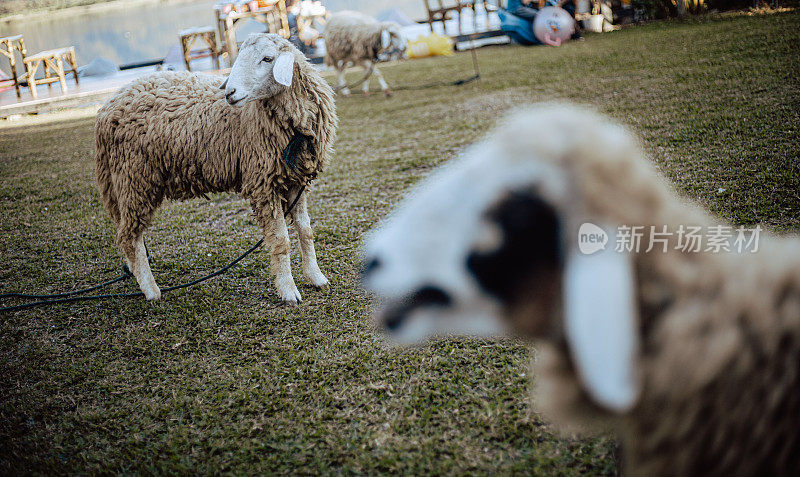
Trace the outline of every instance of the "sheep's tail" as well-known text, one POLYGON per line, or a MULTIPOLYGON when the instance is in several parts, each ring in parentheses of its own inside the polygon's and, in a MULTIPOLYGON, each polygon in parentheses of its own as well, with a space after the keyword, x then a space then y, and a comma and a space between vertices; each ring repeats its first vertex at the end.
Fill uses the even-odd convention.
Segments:
POLYGON ((103 126, 99 118, 96 125, 96 150, 95 154, 96 170, 96 179, 101 198, 104 206, 111 216, 114 223, 118 224, 120 215, 117 195, 114 189, 110 164, 110 154, 108 147, 110 141, 108 131, 103 126))

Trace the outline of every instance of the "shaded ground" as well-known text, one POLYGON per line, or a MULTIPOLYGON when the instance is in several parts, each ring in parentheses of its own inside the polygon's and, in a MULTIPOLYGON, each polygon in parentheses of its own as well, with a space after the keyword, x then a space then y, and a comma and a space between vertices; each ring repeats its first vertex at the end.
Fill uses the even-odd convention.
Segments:
MULTIPOLYGON (((413 351, 387 348, 368 323, 369 300, 356 285, 357 250, 363 234, 390 210, 408 187, 488 130, 505 111, 522 102, 565 98, 590 103, 636 129, 659 167, 680 190, 736 224, 761 223, 779 232, 800 230, 800 84, 798 13, 772 15, 711 17, 689 22, 658 23, 594 37, 558 48, 490 47, 479 52, 484 81, 469 86, 398 92, 390 100, 379 96, 338 99, 341 122, 336 158, 315 187, 312 206, 322 267, 333 283, 329 290, 315 291, 298 280, 306 302, 295 308, 280 307, 270 285, 263 251, 212 282, 171 295, 159 303, 113 300, 0 315, 0 473, 41 472, 236 473, 526 473, 613 474, 612 439, 560 439, 531 408, 528 369, 532 348, 512 340, 444 340, 413 351)), ((92 114, 84 112, 22 120, 0 127, 0 281, 2 290, 61 290, 115 276, 121 261, 113 242, 113 232, 94 187, 92 114)), ((216 268, 258 239, 245 202, 228 194, 168 205, 160 210, 148 240, 158 281, 166 286, 216 268)), ((389 83, 410 85, 470 75, 470 55, 411 61, 384 70, 389 83)), ((295 277, 302 277, 295 259, 295 277)))

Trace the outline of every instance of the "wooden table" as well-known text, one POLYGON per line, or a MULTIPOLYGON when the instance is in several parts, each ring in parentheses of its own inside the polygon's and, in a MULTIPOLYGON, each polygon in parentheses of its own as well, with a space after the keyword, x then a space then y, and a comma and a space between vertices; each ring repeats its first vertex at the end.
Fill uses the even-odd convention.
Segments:
POLYGON ((236 41, 236 30, 240 25, 241 20, 252 19, 268 25, 270 32, 277 33, 288 39, 290 34, 287 9, 285 0, 273 0, 267 5, 254 10, 239 12, 232 10, 226 14, 220 7, 215 7, 215 12, 220 38, 224 43, 224 48, 228 56, 229 65, 232 65, 238 54, 238 47, 236 41))
POLYGON ((183 55, 187 71, 191 71, 191 60, 211 56, 215 70, 219 70, 219 49, 216 39, 216 29, 212 26, 207 27, 200 27, 181 30, 179 34, 183 55), (192 48, 196 40, 203 40, 208 47, 208 51, 193 51, 192 48))
POLYGON ((10 63, 10 69, 11 79, 16 89, 17 98, 21 98, 20 84, 16 69, 16 62, 15 51, 19 52, 27 73, 27 64, 23 62, 27 55, 22 35, 16 35, 7 37, 0 38, 0 54, 7 57, 10 63))
POLYGON ((67 89, 65 77, 64 63, 65 59, 70 65, 76 84, 79 83, 75 57, 74 46, 44 51, 28 57, 23 60, 26 66, 29 87, 33 98, 37 97, 36 84, 49 84, 58 81, 61 87, 62 93, 67 94, 67 89), (35 76, 40 65, 44 65, 44 71, 45 77, 37 80, 35 76), (55 77, 51 76, 55 73, 55 77))

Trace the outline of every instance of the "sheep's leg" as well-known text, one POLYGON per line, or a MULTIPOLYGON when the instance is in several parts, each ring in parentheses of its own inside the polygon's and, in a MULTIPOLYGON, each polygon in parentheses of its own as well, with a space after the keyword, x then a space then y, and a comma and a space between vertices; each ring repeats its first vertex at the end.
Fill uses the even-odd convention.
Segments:
POLYGON ((314 236, 307 209, 306 193, 303 193, 292 212, 295 229, 298 235, 302 257, 302 266, 304 275, 311 284, 316 287, 322 287, 328 284, 328 281, 318 266, 314 243, 314 236))
POLYGON ((148 259, 143 237, 143 231, 134 232, 130 230, 123 224, 118 233, 117 241, 124 254, 126 262, 130 270, 135 277, 143 294, 147 300, 158 300, 161 296, 161 292, 152 274, 148 259))
POLYGON ((345 73, 346 65, 343 61, 339 61, 336 65, 337 74, 338 80, 338 86, 340 90, 343 95, 350 95, 350 91, 346 84, 345 73))
POLYGON ((388 85, 384 79, 382 74, 379 69, 375 65, 373 72, 374 75, 377 76, 379 82, 382 90, 387 96, 391 96, 391 92, 388 86, 388 85))
POLYGON ((367 60, 363 62, 364 72, 364 77, 365 79, 362 85, 362 91, 364 95, 369 95, 370 81, 372 75, 375 69, 376 69, 374 64, 371 60, 367 60))
POLYGON ((256 217, 263 230, 265 243, 270 252, 270 271, 274 278, 274 285, 283 302, 290 304, 296 304, 303 301, 292 276, 290 260, 290 242, 286 223, 282 210, 273 210, 269 207, 261 207, 254 203, 253 208, 256 213, 256 217))
POLYGON ((116 182, 115 191, 124 190, 129 192, 117 198, 116 208, 118 213, 116 242, 122 251, 129 269, 136 279, 142 292, 147 300, 158 300, 161 296, 161 292, 152 274, 144 242, 143 235, 149 225, 153 215, 163 199, 163 192, 152 184, 142 181, 140 177, 118 177, 116 182))

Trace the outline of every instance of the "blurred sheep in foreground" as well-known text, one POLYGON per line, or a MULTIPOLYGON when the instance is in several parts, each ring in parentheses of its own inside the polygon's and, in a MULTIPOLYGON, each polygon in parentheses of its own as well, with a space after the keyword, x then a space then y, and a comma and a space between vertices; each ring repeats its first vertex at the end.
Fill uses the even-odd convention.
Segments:
POLYGON ((619 126, 590 111, 566 105, 542 105, 514 115, 484 141, 425 180, 367 241, 362 283, 382 300, 375 317, 398 342, 417 342, 438 334, 494 334, 511 332, 536 340, 535 402, 538 409, 566 430, 615 431, 621 436, 625 472, 636 475, 787 475, 800 473, 800 240, 761 234, 757 253, 691 251, 681 247, 679 235, 660 236, 655 249, 646 252, 652 231, 676 230, 683 226, 714 227, 717 222, 701 208, 678 197, 645 158, 633 137, 619 126), (643 226, 642 249, 617 251, 613 244, 592 254, 581 253, 579 234, 587 225, 598 237, 621 226, 643 226))

